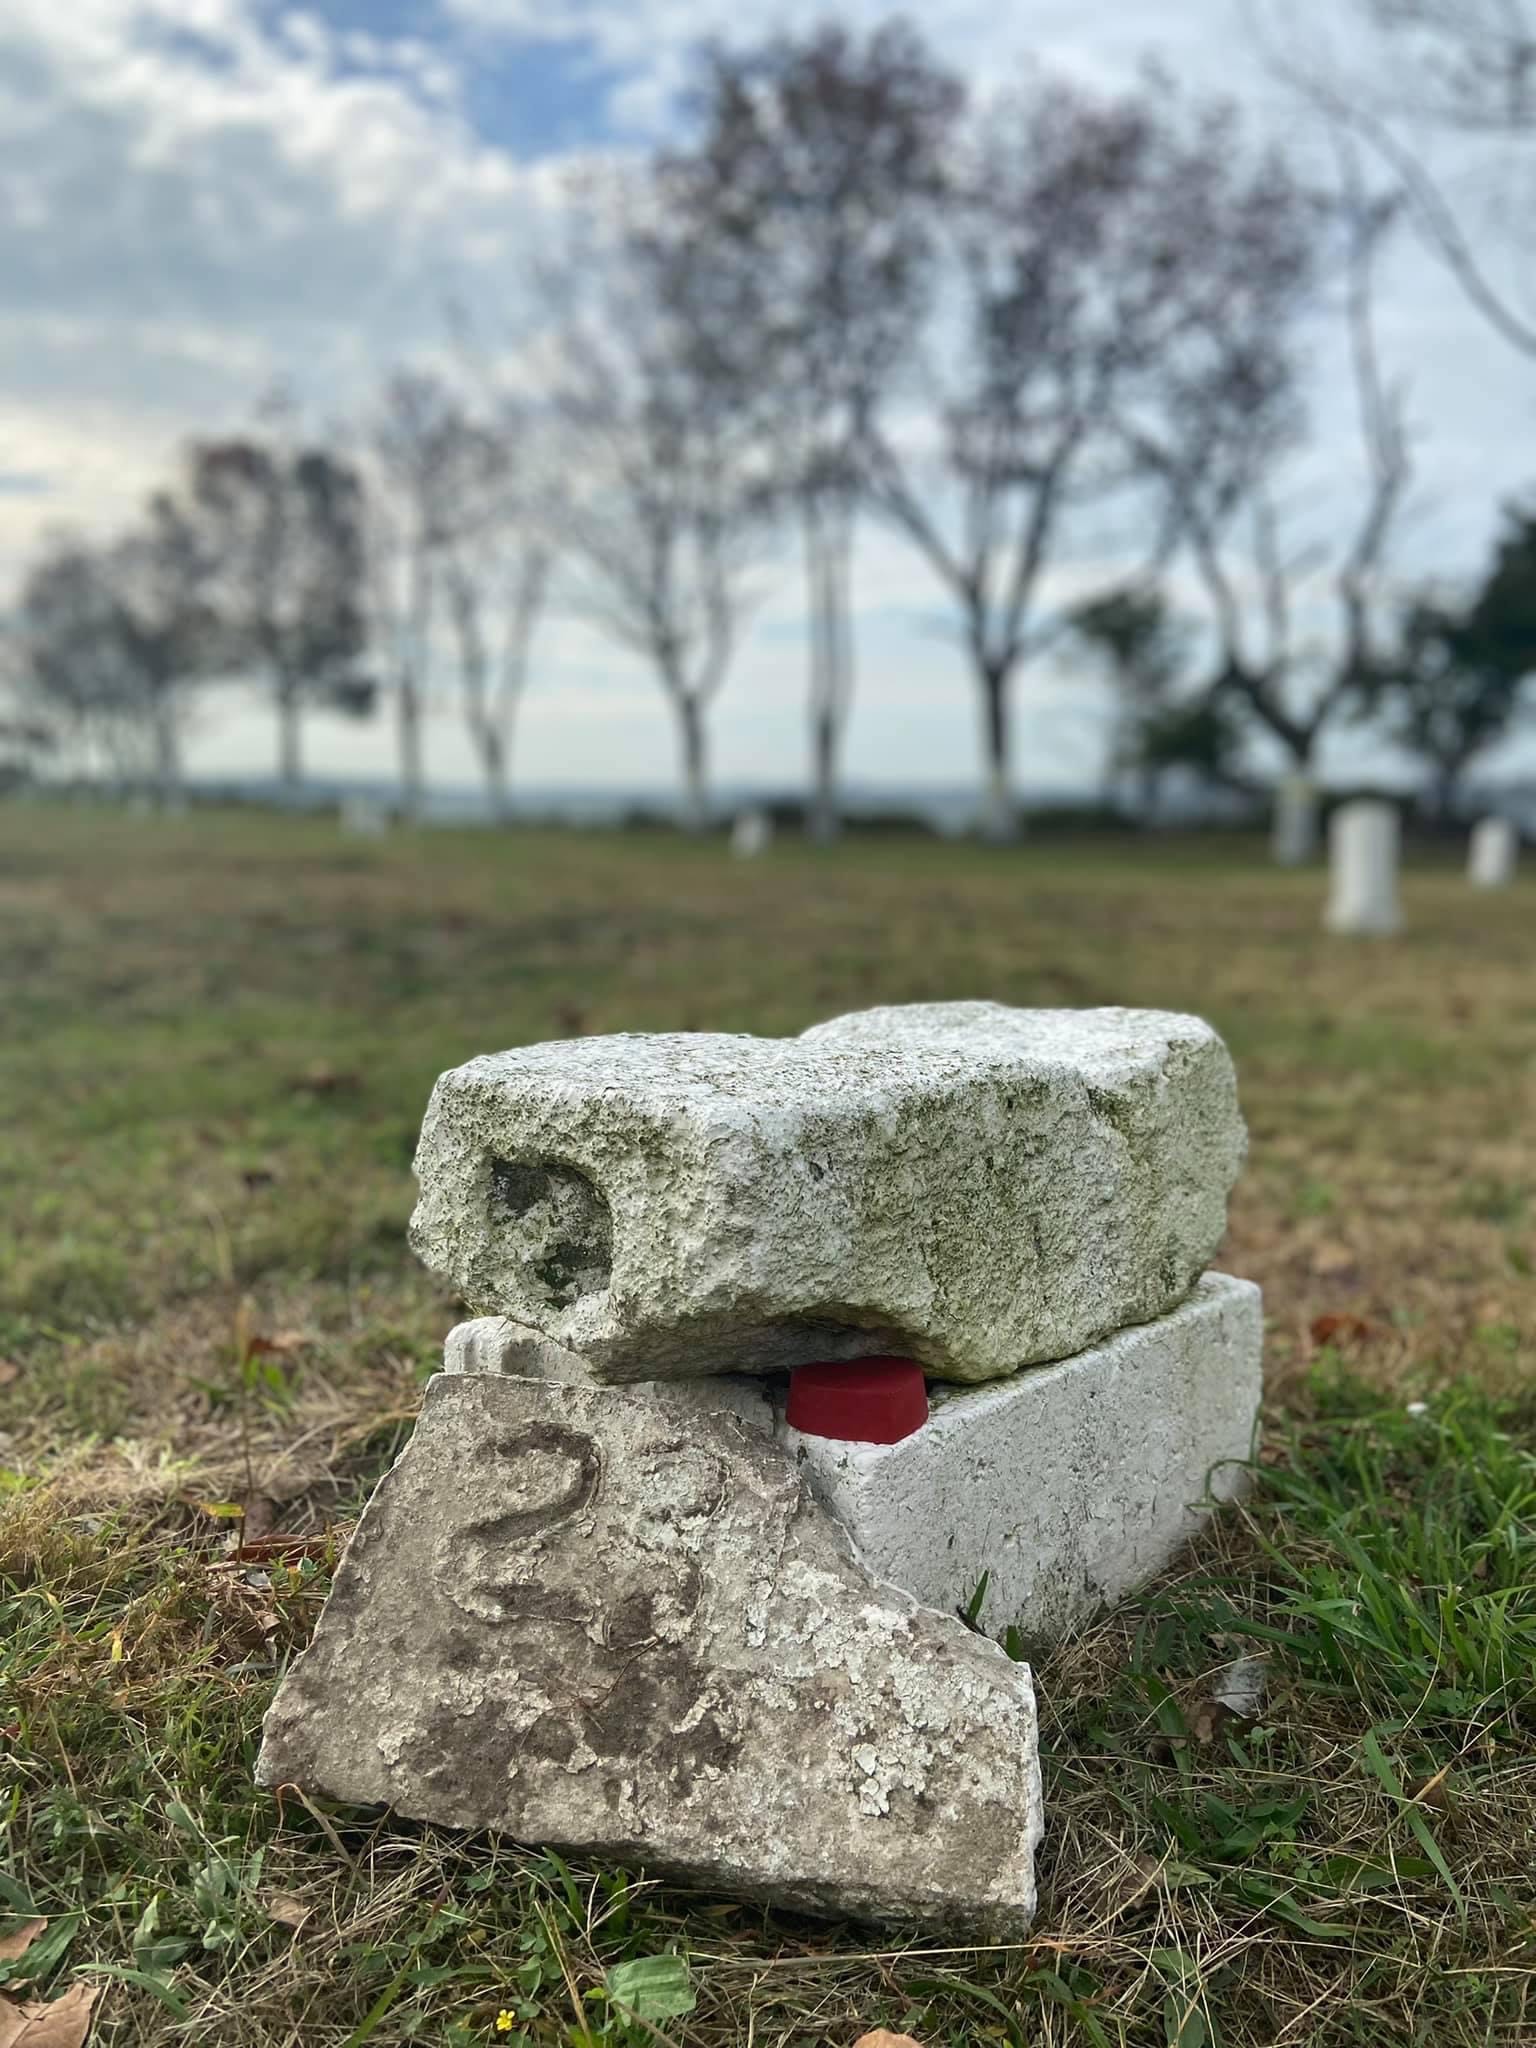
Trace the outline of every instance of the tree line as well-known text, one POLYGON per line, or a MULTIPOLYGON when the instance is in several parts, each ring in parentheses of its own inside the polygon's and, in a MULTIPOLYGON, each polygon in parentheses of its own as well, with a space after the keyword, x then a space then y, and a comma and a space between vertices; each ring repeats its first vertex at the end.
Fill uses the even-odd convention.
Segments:
POLYGON ((302 780, 304 715, 316 705, 394 716, 405 814, 424 804, 423 713, 429 688, 455 689, 496 818, 508 815, 515 727, 543 618, 553 606, 577 614, 649 667, 675 724, 684 820, 708 820, 711 723, 769 559, 792 544, 805 589, 808 829, 825 840, 839 829, 842 751, 857 679, 851 565, 863 521, 901 535, 943 592, 979 721, 983 829, 1001 839, 1014 832, 1018 678, 1035 662, 1068 659, 1115 685, 1114 770, 1135 779, 1146 808, 1171 768, 1251 790, 1254 736, 1307 780, 1328 732, 1363 721, 1425 761, 1434 804, 1452 810, 1466 772, 1511 730, 1536 661, 1536 512, 1511 507, 1491 560, 1468 581, 1405 586, 1390 570, 1415 467, 1405 394, 1381 364, 1373 309, 1382 252, 1431 202, 1395 161, 1376 112, 1296 73, 1296 87, 1326 114, 1325 170, 1255 137, 1233 106, 1194 99, 1154 72, 1116 96, 1043 75, 979 99, 904 22, 860 34, 835 26, 699 55, 682 138, 642 162, 574 182, 519 279, 512 332, 495 346, 455 321, 446 369, 407 365, 347 424, 317 436, 280 407, 247 436, 194 443, 129 531, 104 541, 55 535, 25 571, 7 639, 18 727, 119 778, 174 789, 190 704, 230 679, 261 684, 276 711, 281 779, 302 780), (1357 425, 1350 448, 1334 448, 1326 518, 1298 506, 1292 481, 1315 436, 1307 405, 1310 352, 1331 326, 1350 367, 1357 425), (1058 592, 1095 560, 1107 566, 1067 604, 1058 592))

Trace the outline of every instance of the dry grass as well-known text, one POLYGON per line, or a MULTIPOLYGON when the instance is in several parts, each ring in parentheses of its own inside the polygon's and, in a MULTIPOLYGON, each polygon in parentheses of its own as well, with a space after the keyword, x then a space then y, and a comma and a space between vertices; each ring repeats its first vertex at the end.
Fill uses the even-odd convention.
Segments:
POLYGON ((0 809, 0 1116, 8 1145, 0 1287, 0 1584, 8 1908, 34 1904, 70 1934, 46 1981, 106 1972, 101 2041, 344 2044, 477 2041, 843 2044, 878 2022, 941 2041, 1214 2045, 1522 2042, 1536 1958, 1532 1419, 1520 1396, 1536 1359, 1536 977, 1531 886, 1476 899, 1447 867, 1412 872, 1404 940, 1349 946, 1317 932, 1319 878, 1270 874, 1250 844, 1036 845, 1005 855, 903 842, 853 844, 829 859, 788 847, 750 868, 664 837, 435 835, 359 848, 322 824, 234 816, 166 821, 0 809), (308 1633, 341 1530, 401 1441, 454 1305, 405 1253, 409 1146, 434 1073, 480 1049, 579 1030, 707 1027, 783 1031, 861 1003, 974 995, 1036 1003, 1142 1002, 1201 1010, 1234 1046, 1254 1142, 1223 1262, 1267 1289, 1271 1422, 1266 1487, 1159 1588, 1056 1653, 1038 1672, 1049 1752, 1051 1833, 1037 1935, 1006 1953, 869 1947, 862 1938, 358 1815, 276 1808, 249 1784, 255 1732, 279 1663, 308 1633), (602 1997, 614 1962, 671 1947, 690 1955, 698 2007, 647 2032, 602 1997), (1257 1725, 1212 1717, 1211 1673, 1256 1645, 1271 1654, 1269 1700, 1257 1725), (240 1561, 232 1505, 296 1540, 240 1561))

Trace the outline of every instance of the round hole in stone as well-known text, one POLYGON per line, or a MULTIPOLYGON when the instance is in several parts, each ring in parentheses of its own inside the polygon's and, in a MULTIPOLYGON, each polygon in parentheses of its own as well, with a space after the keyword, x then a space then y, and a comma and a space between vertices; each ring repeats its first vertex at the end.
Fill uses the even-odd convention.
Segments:
POLYGON ((533 1299, 559 1309, 607 1288, 612 1278, 612 1216, 606 1197, 588 1176, 565 1162, 496 1158, 490 1161, 489 1200, 493 1219, 511 1242, 510 1248, 524 1285, 533 1299))

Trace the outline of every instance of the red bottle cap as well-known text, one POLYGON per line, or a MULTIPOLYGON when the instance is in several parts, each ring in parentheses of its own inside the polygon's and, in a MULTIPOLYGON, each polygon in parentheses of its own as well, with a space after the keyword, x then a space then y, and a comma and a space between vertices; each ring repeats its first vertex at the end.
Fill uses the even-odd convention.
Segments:
POLYGON ((928 1401, 922 1367, 910 1359, 885 1356, 838 1362, 815 1362, 791 1371, 786 1416, 789 1425, 807 1434, 838 1440, 883 1444, 896 1443, 921 1428, 928 1416, 928 1401))

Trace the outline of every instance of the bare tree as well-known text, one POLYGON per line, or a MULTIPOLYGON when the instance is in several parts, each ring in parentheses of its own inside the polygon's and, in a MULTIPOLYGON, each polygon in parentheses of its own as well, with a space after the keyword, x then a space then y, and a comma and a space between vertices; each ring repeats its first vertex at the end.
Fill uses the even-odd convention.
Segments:
POLYGON ((1349 151, 1344 152, 1342 190, 1331 214, 1343 243, 1344 305, 1361 432, 1363 484, 1354 517, 1326 535, 1312 532, 1298 545, 1280 505, 1288 468, 1302 439, 1302 423, 1281 355, 1270 362, 1230 306, 1215 300, 1193 350, 1173 353, 1119 419, 1133 458, 1157 478, 1164 491, 1169 539, 1186 549, 1208 599, 1216 655, 1211 692, 1237 701, 1281 747, 1301 781, 1310 779, 1323 732, 1361 702, 1384 653, 1387 554, 1411 475, 1411 453, 1401 394, 1385 384, 1378 360, 1373 318, 1373 283, 1379 251, 1395 217, 1395 203, 1368 196, 1349 151), (1333 629, 1315 631, 1314 595, 1321 587, 1332 604, 1333 629))
POLYGON ((148 780, 163 804, 178 797, 182 780, 181 738, 190 696, 218 663, 216 623, 207 596, 208 574, 191 521, 176 500, 163 492, 151 500, 140 524, 116 541, 96 547, 66 537, 54 540, 26 575, 17 609, 16 694, 76 747, 104 758, 120 781, 148 780))
POLYGON ((1498 245, 1514 246, 1521 276, 1528 272, 1533 204, 1528 169, 1522 190, 1516 182, 1520 158, 1536 158, 1536 9, 1531 0, 1350 0, 1343 18, 1366 38, 1356 63, 1343 62, 1335 45, 1319 56, 1313 27, 1337 28, 1339 10, 1314 17, 1279 0, 1247 0, 1270 66, 1333 126, 1363 141, 1397 182, 1420 232, 1492 328, 1524 354, 1536 356, 1536 314, 1498 274, 1498 245), (1425 150, 1426 137, 1438 133, 1463 144, 1492 146, 1500 159, 1499 202, 1492 208, 1435 171, 1425 150))
POLYGON ((746 577, 765 506, 766 482, 756 413, 736 374, 737 358, 721 339, 730 330, 729 280, 710 268, 708 250, 669 219, 654 187, 639 182, 591 192, 585 226, 599 246, 573 241, 564 256, 545 265, 539 280, 548 319, 547 402, 559 432, 569 487, 556 536, 569 567, 568 601, 602 631, 649 662, 676 719, 681 761, 684 823, 697 831, 708 822, 708 715, 726 679, 746 604, 746 577))
POLYGON ((1169 89, 1150 84, 1136 96, 1102 102, 1052 80, 992 106, 958 164, 944 216, 950 289, 935 328, 931 385, 938 460, 910 448, 878 413, 862 422, 866 484, 876 504, 913 539, 955 601, 982 708, 987 783, 984 822, 991 837, 1010 837, 1017 825, 1011 782, 1011 687, 1021 666, 1060 632, 1063 622, 1046 614, 1042 590, 1077 514, 1129 488, 1135 474, 1108 428, 1134 389, 1184 345, 1222 300, 1244 306, 1252 333, 1273 322, 1307 274, 1308 225, 1290 174, 1273 157, 1248 161, 1233 116, 1218 108, 1185 123, 1165 112, 1169 89))
POLYGON ((444 636, 454 647, 465 723, 485 778, 489 814, 498 823, 509 815, 509 767, 513 725, 526 679, 529 649, 549 581, 550 543, 534 512, 519 461, 524 452, 523 422, 517 409, 504 403, 494 417, 475 414, 452 383, 430 371, 408 370, 393 375, 364 431, 370 464, 370 588, 376 636, 396 711, 406 815, 419 816, 424 799, 422 725, 435 645, 444 636))
POLYGON ((420 371, 401 371, 390 378, 365 432, 374 475, 368 497, 368 578, 375 642, 395 714, 402 808, 408 820, 419 820, 425 807, 424 715, 431 665, 431 643, 438 612, 442 555, 460 512, 454 492, 467 482, 469 445, 478 451, 456 395, 440 378, 420 371))
POLYGON ((355 664, 365 648, 363 488, 357 471, 332 450, 243 439, 197 444, 190 450, 185 498, 199 548, 208 562, 229 668, 256 672, 270 691, 279 717, 279 776, 290 789, 302 781, 301 719, 305 708, 319 703, 358 713, 371 707, 371 688, 357 677, 355 664))
POLYGON ((875 411, 909 353, 930 291, 936 203, 964 91, 909 27, 892 22, 860 42, 843 27, 826 26, 801 37, 781 36, 741 53, 709 50, 696 96, 702 131, 694 147, 667 160, 667 196, 707 244, 710 263, 738 274, 736 340, 770 406, 779 480, 797 518, 804 552, 809 630, 810 827, 814 837, 830 840, 839 830, 838 766, 855 680, 850 583, 858 494, 857 425, 875 411))

